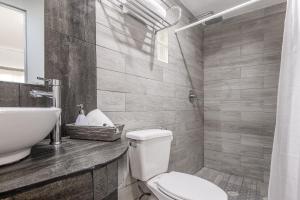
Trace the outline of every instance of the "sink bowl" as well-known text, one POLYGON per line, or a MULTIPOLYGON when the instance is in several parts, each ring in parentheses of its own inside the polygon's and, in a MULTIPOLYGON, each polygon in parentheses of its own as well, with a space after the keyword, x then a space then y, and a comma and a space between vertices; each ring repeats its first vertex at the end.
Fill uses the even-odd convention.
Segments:
POLYGON ((54 127, 60 115, 61 109, 57 108, 1 108, 0 106, 0 166, 3 165, 15 162, 25 157, 30 154, 31 148, 33 146, 44 139, 51 131, 54 127))

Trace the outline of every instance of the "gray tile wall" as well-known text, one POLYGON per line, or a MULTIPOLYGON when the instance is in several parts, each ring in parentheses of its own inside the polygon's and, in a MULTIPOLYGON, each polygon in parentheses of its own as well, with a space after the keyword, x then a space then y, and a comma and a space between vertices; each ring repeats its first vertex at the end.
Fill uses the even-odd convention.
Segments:
MULTIPOLYGON (((132 18, 121 13, 119 8, 105 0, 96 3, 97 41, 97 93, 98 107, 103 111, 116 123, 125 124, 126 131, 162 127, 172 130, 174 134, 170 164, 170 169, 190 173, 194 173, 203 167, 203 71, 201 47, 202 43, 202 30, 198 27, 179 34, 179 39, 192 81, 191 85, 188 71, 185 66, 173 28, 169 32, 169 64, 159 62, 156 58, 154 33, 149 28, 132 18), (192 104, 188 101, 188 94, 193 85, 199 97, 198 103, 192 104)), ((129 173, 127 159, 125 158, 119 162, 119 180, 120 188, 119 199, 136 199, 138 191, 136 181, 131 179, 129 173)), ((183 19, 178 27, 188 23, 191 14, 184 9, 183 19)))
POLYGON ((285 12, 285 4, 280 4, 271 7, 229 19, 221 23, 206 27, 204 31, 204 105, 205 112, 204 115, 205 124, 204 128, 205 136, 205 166, 211 168, 239 175, 251 177, 268 182, 271 151, 276 113, 276 103, 278 79, 280 64, 281 50, 285 12))
POLYGON ((49 105, 50 102, 46 99, 42 98, 36 99, 34 99, 29 96, 29 92, 32 88, 33 89, 43 90, 45 88, 43 86, 39 86, 27 84, 23 84, 6 82, 1 82, 0 80, 0 107, 43 107, 49 105))
POLYGON ((95 0, 45 0, 45 46, 45 76, 48 78, 53 78, 62 80, 62 107, 63 111, 62 116, 63 122, 68 123, 73 123, 76 119, 78 112, 76 105, 83 103, 87 112, 97 107, 96 86, 96 43, 95 0))

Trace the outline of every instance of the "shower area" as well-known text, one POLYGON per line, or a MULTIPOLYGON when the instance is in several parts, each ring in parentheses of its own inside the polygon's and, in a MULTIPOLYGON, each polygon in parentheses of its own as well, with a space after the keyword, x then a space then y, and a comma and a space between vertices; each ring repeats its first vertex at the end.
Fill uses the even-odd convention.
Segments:
MULTIPOLYGON (((286 7, 286 2, 262 8, 233 17, 215 20, 206 25, 200 25, 175 33, 180 28, 197 20, 181 1, 175 0, 162 1, 162 5, 168 10, 166 17, 168 24, 160 20, 163 25, 150 23, 152 19, 140 20, 142 13, 125 10, 130 13, 124 15, 124 9, 118 0, 97 0, 96 5, 97 39, 97 85, 98 107, 116 123, 126 124, 125 131, 155 128, 159 127, 171 130, 174 136, 171 152, 170 171, 174 170, 197 175, 215 183, 227 192, 231 200, 261 200, 267 196, 267 190, 270 173, 270 165, 276 117, 277 91, 281 59, 282 42, 286 7)), ((130 177, 127 157, 119 161, 119 199, 129 200, 138 198, 137 182, 130 177)))
POLYGON ((269 7, 227 19, 220 23, 204 27, 203 45, 204 93, 204 161, 205 169, 200 171, 201 176, 216 182, 227 191, 230 199, 264 199, 267 195, 270 172, 271 157, 276 120, 277 92, 281 59, 282 40, 284 27, 285 11, 285 3, 269 7))
POLYGON ((270 164, 275 123, 278 79, 280 69, 282 40, 284 27, 285 9, 285 4, 281 4, 226 20, 223 23, 205 27, 203 45, 204 75, 204 126, 205 166, 222 171, 235 174, 243 175, 267 182, 269 178, 270 164))
POLYGON ((270 173, 271 155, 275 128, 278 87, 284 26, 286 3, 280 4, 223 20, 222 17, 216 18, 209 25, 203 26, 202 54, 203 66, 203 111, 204 123, 203 127, 204 133, 204 167, 196 174, 217 184, 227 192, 230 199, 263 199, 267 197, 268 184, 270 173))

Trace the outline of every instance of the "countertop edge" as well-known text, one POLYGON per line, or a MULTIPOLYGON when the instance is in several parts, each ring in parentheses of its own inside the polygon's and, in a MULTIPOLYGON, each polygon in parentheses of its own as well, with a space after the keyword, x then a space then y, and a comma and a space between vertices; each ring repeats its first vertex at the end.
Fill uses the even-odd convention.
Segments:
MULTIPOLYGON (((89 163, 83 167, 77 168, 72 168, 72 170, 68 171, 67 170, 60 174, 58 173, 50 176, 46 178, 42 178, 38 180, 35 180, 27 184, 26 181, 23 183, 21 183, 14 187, 12 186, 7 186, 3 188, 3 191, 0 186, 0 190, 0 196, 5 196, 13 194, 19 192, 21 192, 30 188, 35 187, 60 180, 70 176, 78 174, 87 172, 99 167, 104 166, 119 159, 120 158, 125 155, 128 150, 129 147, 126 141, 121 140, 114 142, 99 142, 99 146, 100 150, 96 150, 89 155, 86 156, 88 157, 92 157, 92 153, 98 153, 112 150, 111 147, 115 147, 116 152, 111 153, 111 157, 102 159, 102 162, 89 163)), ((83 140, 77 140, 73 139, 65 138, 65 140, 70 141, 77 141, 82 143, 86 142, 83 140)), ((18 165, 18 163, 16 163, 9 166, 4 166, 7 167, 13 167, 14 165, 18 165)), ((95 148, 97 147, 97 143, 95 141, 94 145, 95 143, 95 148)), ((5 183, 1 183, 0 181, 0 185, 5 185, 5 183)), ((29 178, 30 177, 25 177, 25 180, 29 178)), ((88 143, 92 141, 90 141, 86 141, 87 144, 88 143)), ((33 172, 30 176, 34 176, 33 172)), ((8 185, 12 185, 11 183, 8 185)), ((11 181, 6 181, 9 182, 11 181)))

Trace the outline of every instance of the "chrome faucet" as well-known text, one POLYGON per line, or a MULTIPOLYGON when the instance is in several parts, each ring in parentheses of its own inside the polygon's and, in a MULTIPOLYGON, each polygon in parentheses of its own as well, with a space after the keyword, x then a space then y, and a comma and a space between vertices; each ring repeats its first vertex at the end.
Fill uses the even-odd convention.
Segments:
MULTIPOLYGON (((39 80, 43 80, 45 83, 46 87, 50 88, 53 90, 51 92, 36 90, 32 90, 30 91, 30 95, 35 98, 47 97, 48 98, 52 99, 52 106, 57 108, 61 108, 61 82, 60 80, 52 79, 47 79, 39 77, 36 78, 39 80)), ((61 144, 61 113, 57 122, 55 126, 50 135, 50 144, 54 145, 58 145, 61 144)))

